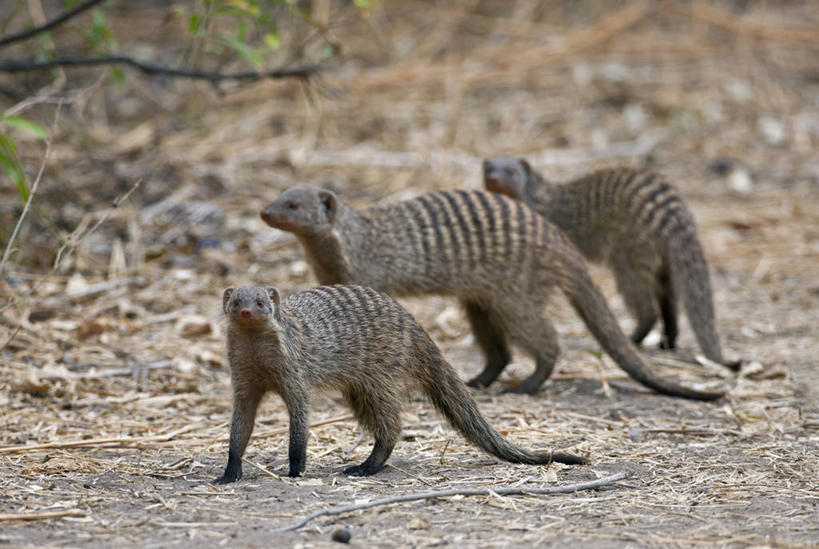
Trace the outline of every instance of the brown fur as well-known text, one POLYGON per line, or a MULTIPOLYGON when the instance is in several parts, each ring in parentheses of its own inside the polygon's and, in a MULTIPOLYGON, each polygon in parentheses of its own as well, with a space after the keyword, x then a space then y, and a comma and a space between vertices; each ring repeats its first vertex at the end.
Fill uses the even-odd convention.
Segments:
POLYGON ((241 459, 251 434, 258 405, 265 392, 279 393, 288 409, 290 419, 289 476, 300 476, 305 470, 308 422, 308 403, 311 392, 328 388, 340 391, 361 425, 373 434, 375 442, 371 455, 361 464, 344 470, 347 475, 372 475, 382 468, 399 438, 401 429, 400 412, 408 389, 419 385, 442 415, 469 441, 496 457, 515 463, 547 464, 553 461, 571 464, 585 463, 583 458, 561 453, 533 453, 514 446, 486 422, 469 392, 426 333, 409 313, 390 298, 371 289, 357 286, 323 286, 295 294, 282 302, 276 289, 248 286, 224 291, 223 305, 228 324, 227 344, 234 398, 234 409, 230 436, 228 464, 224 473, 216 482, 222 484, 241 479, 241 459))
POLYGON ((522 201, 564 230, 587 259, 607 264, 613 271, 620 293, 637 322, 631 338, 638 345, 661 317, 664 327, 661 347, 675 349, 677 334, 677 300, 681 298, 700 346, 707 358, 736 370, 740 364, 725 362, 715 324, 708 267, 693 218, 678 190, 658 175, 644 170, 625 168, 601 170, 563 184, 552 184, 532 169, 525 159, 502 157, 485 160, 483 164, 484 184, 487 189, 522 201))
POLYGON ((358 211, 345 204, 333 192, 307 187, 293 187, 260 213, 270 226, 295 233, 303 245, 308 259, 321 284, 342 283, 359 284, 397 295, 443 294, 457 296, 463 303, 478 342, 488 358, 486 367, 469 385, 489 386, 510 360, 507 338, 516 342, 536 358, 536 371, 511 392, 535 393, 552 371, 559 349, 555 331, 543 314, 544 305, 553 290, 560 288, 606 351, 635 379, 659 392, 680 397, 707 400, 719 398, 724 393, 695 391, 655 376, 642 362, 633 344, 621 331, 600 292, 589 277, 582 258, 562 232, 520 202, 494 193, 475 191, 440 191, 395 204, 358 211))

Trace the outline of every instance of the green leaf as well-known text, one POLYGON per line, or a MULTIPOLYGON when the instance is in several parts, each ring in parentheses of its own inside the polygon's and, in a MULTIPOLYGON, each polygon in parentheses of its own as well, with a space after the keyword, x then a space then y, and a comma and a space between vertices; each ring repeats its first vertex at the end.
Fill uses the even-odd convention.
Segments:
POLYGON ((20 130, 35 136, 36 138, 44 140, 47 138, 47 131, 40 125, 34 122, 19 116, 9 116, 2 119, 3 123, 9 126, 14 127, 20 130))
POLYGON ((246 43, 230 38, 221 37, 220 41, 231 48, 239 54, 250 64, 255 68, 259 68, 262 64, 262 59, 256 51, 246 43))
POLYGON ((125 80, 124 73, 120 67, 115 66, 110 68, 110 73, 115 84, 118 85, 123 85, 125 80))
POLYGON ((214 11, 214 15, 228 15, 237 17, 242 18, 256 18, 256 13, 247 10, 240 7, 224 6, 214 11))
POLYGON ((23 173, 17 165, 15 158, 9 156, 5 150, 0 149, 0 163, 6 171, 14 183, 17 188, 23 203, 24 203, 28 200, 29 192, 25 177, 23 173))
POLYGON ((277 30, 273 29, 264 35, 264 41, 267 46, 272 50, 277 50, 280 46, 280 39, 277 30))
POLYGON ((92 26, 87 39, 93 51, 97 53, 104 53, 106 49, 110 49, 115 42, 112 32, 106 22, 104 12, 100 9, 94 9, 92 12, 92 26))
POLYGON ((192 14, 189 19, 188 24, 188 30, 190 35, 194 36, 198 36, 202 34, 202 28, 203 18, 201 14, 192 14))
POLYGON ((246 42, 246 37, 248 24, 247 20, 242 20, 239 24, 237 28, 236 39, 242 42, 246 42))
POLYGON ((0 132, 0 152, 4 152, 12 158, 16 158, 17 154, 17 148, 15 142, 7 135, 0 132))
POLYGON ((377 0, 354 0, 354 4, 359 8, 363 10, 367 10, 371 8, 376 4, 377 0))
POLYGON ((258 15, 260 11, 257 1, 235 0, 228 0, 227 4, 245 12, 250 15, 254 17, 258 15))

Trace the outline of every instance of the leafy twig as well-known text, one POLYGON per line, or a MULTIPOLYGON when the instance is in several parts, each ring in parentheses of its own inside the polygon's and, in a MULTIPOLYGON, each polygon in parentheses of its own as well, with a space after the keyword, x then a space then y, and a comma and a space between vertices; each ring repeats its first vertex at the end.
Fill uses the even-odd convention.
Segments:
POLYGON ((323 516, 333 516, 369 508, 404 502, 455 496, 498 495, 543 495, 560 494, 597 488, 617 482, 630 476, 629 472, 620 472, 612 475, 591 481, 574 484, 544 488, 529 488, 523 487, 458 489, 446 490, 409 494, 364 503, 332 508, 315 512, 296 522, 276 530, 280 532, 297 530, 316 518, 323 516))

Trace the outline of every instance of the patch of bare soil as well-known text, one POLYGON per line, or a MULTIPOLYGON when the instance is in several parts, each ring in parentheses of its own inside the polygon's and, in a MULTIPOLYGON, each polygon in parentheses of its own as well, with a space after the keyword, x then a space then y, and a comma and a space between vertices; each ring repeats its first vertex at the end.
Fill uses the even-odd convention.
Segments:
MULTIPOLYGON (((819 14, 812 3, 617 3, 586 1, 569 10, 562 2, 470 2, 469 8, 404 0, 375 7, 368 18, 346 17, 338 33, 348 60, 311 88, 291 81, 257 83, 220 95, 204 85, 128 76, 125 85, 64 89, 74 100, 60 111, 35 208, 25 220, 0 284, 4 306, 0 315, 0 543, 12 546, 335 546, 331 533, 345 527, 356 547, 658 546, 806 547, 819 545, 819 376, 816 320, 819 301, 819 81, 817 69, 819 14), (384 472, 370 478, 345 478, 340 470, 367 457, 370 445, 334 395, 316 397, 309 449, 305 478, 280 477, 287 465, 287 415, 278 397, 265 401, 247 454, 243 481, 220 488, 210 483, 226 466, 230 392, 220 308, 223 288, 242 283, 275 284, 286 294, 315 284, 297 241, 262 224, 257 212, 291 184, 328 184, 356 205, 399 199, 432 189, 480 186, 480 159, 501 154, 523 155, 547 175, 560 180, 606 165, 645 165, 664 173, 680 187, 694 212, 710 263, 721 335, 729 352, 745 361, 738 377, 697 363, 693 334, 683 320, 679 352, 669 355, 649 342, 644 354, 658 372, 696 386, 726 384, 730 395, 717 403, 688 402, 652 394, 632 381, 607 358, 561 298, 548 311, 559 327, 563 351, 554 375, 535 396, 498 395, 498 390, 527 376, 533 364, 520 353, 496 386, 475 395, 490 423, 525 448, 566 450, 590 457, 591 465, 536 467, 503 464, 467 444, 416 394, 406 404, 404 435, 384 472), (597 490, 558 495, 448 497, 379 507, 315 520, 300 530, 282 533, 275 530, 317 510, 422 491, 459 488, 546 487, 590 480, 624 470, 631 477, 597 490), (65 238, 70 238, 57 269, 51 269, 65 238), (118 208, 109 204, 133 189, 118 208)), ((482 359, 454 301, 433 297, 404 300, 465 379, 479 372, 482 359)), ((22 209, 12 185, 3 185, 0 212, 6 240, 22 209)), ((605 269, 592 270, 627 331, 631 322, 605 269)), ((33 176, 43 157, 43 147, 22 137, 21 155, 33 176)), ((54 106, 45 102, 24 112, 47 125, 55 118, 54 106)), ((69 73, 93 83, 101 72, 69 73)))

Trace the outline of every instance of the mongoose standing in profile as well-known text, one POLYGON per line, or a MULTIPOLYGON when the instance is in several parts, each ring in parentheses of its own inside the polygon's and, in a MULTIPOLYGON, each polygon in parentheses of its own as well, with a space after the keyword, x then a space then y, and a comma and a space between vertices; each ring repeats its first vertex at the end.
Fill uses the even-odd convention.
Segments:
POLYGON ((623 168, 601 170, 563 184, 554 184, 544 179, 522 158, 499 157, 484 160, 483 175, 486 189, 521 200, 563 230, 587 259, 607 264, 613 271, 619 291, 637 323, 630 339, 639 345, 661 316, 664 329, 661 348, 675 349, 677 334, 677 299, 681 298, 697 340, 706 357, 736 371, 740 363, 724 361, 716 328, 708 266, 698 237, 694 219, 677 189, 659 176, 649 171, 623 168))
POLYGON ((227 346, 234 394, 234 406, 226 471, 216 482, 222 484, 238 480, 242 474, 241 459, 253 429, 256 412, 261 398, 268 391, 278 392, 287 407, 290 420, 289 477, 301 476, 305 469, 308 423, 308 401, 312 392, 329 388, 339 390, 361 425, 374 435, 375 443, 371 454, 363 463, 345 470, 350 475, 372 475, 381 469, 393 450, 401 431, 400 410, 408 389, 419 384, 438 410, 466 439, 494 456, 514 463, 547 464, 553 461, 570 464, 585 463, 583 458, 561 453, 533 453, 514 446, 487 423, 467 389, 430 338, 409 313, 390 298, 371 289, 357 286, 323 286, 295 294, 281 302, 277 289, 247 286, 224 291, 223 306, 228 324, 227 346))
POLYGON ((464 305, 468 319, 487 360, 484 370, 468 383, 473 386, 489 386, 511 359, 506 338, 515 341, 536 358, 536 371, 510 392, 535 393, 551 373, 559 352, 556 330, 543 315, 547 299, 556 286, 562 290, 594 336, 619 365, 636 380, 661 393, 693 399, 712 400, 721 397, 724 392, 700 392, 658 377, 645 367, 631 341, 622 333, 606 302, 588 274, 582 258, 564 234, 524 204, 495 193, 479 191, 439 191, 390 205, 356 211, 330 191, 307 187, 290 188, 260 213, 269 226, 294 233, 304 246, 308 260, 321 284, 348 283, 365 285, 395 295, 443 294, 457 296, 464 305))

